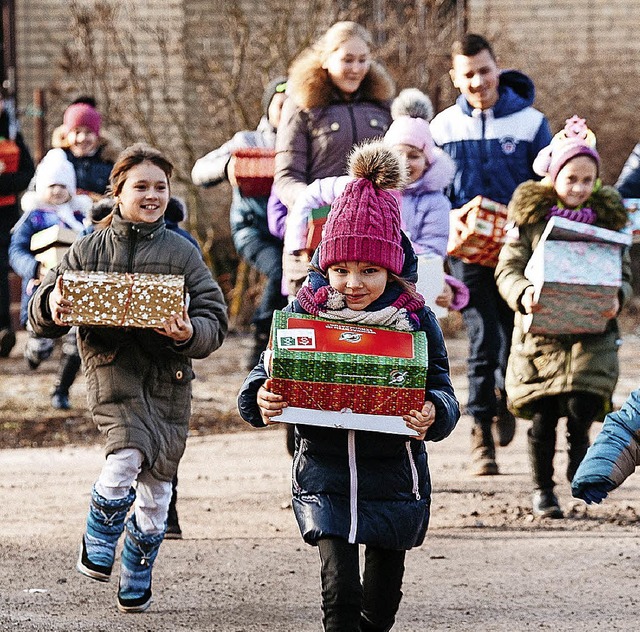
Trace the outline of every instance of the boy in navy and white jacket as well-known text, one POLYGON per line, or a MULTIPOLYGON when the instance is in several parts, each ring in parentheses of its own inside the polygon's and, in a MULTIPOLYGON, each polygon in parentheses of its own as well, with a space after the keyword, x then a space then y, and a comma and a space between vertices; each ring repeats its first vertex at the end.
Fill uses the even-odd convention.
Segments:
MULTIPOLYGON (((455 104, 437 115, 430 124, 434 142, 454 159, 457 169, 449 193, 452 204, 451 230, 456 230, 460 217, 459 208, 479 194, 497 202, 507 205, 514 190, 521 182, 537 178, 531 167, 536 154, 551 141, 550 127, 544 115, 532 107, 535 91, 530 79, 518 71, 500 71, 491 44, 481 35, 468 34, 452 46, 452 82, 461 92, 455 104)), ((496 422, 499 445, 507 445, 512 440, 515 430, 515 418, 507 409, 504 388, 504 376, 513 326, 513 313, 498 293, 492 267, 466 263, 452 256, 450 264, 452 274, 467 285, 470 291, 470 302, 462 312, 470 339, 468 363, 469 395, 467 410, 474 419, 472 438, 474 466, 473 473, 477 475, 498 474, 492 428, 496 422)))

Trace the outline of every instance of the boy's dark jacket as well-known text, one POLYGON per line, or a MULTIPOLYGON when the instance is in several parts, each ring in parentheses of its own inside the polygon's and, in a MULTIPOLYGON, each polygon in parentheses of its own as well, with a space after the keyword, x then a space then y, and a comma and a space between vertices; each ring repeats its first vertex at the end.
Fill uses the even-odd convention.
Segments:
MULTIPOLYGON (((425 443, 405 436, 371 432, 321 428, 307 425, 297 425, 293 473, 293 507, 303 538, 313 545, 321 537, 334 536, 349 540, 353 519, 358 521, 351 541, 391 549, 410 549, 423 541, 428 526, 431 488, 425 443), (354 516, 350 510, 350 500, 357 498, 357 510, 354 516), (357 472, 357 490, 354 497, 349 493, 357 472), (349 461, 350 454, 356 470, 350 472, 349 461)), ((425 399, 433 402, 436 408, 436 421, 428 430, 425 440, 438 441, 449 435, 455 427, 460 413, 449 375, 448 357, 440 328, 432 311, 426 307, 419 312, 420 327, 427 335, 429 363, 425 399)), ((256 402, 256 393, 267 377, 262 359, 246 379, 239 394, 238 404, 241 417, 256 427, 264 427, 256 402)), ((392 304, 400 291, 394 283, 366 311, 376 311, 392 304)), ((415 274, 415 258, 408 240, 404 239, 406 261, 402 276, 411 279, 415 274)), ((299 314, 304 311, 295 300, 289 309, 299 314)))

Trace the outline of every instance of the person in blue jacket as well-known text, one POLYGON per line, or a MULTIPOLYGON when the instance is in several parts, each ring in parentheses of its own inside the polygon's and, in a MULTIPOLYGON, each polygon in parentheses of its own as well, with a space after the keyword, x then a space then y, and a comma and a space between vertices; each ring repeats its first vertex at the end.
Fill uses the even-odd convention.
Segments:
POLYGON ((636 389, 630 395, 620 410, 610 413, 606 417, 601 431, 578 468, 572 480, 571 487, 573 496, 582 499, 588 504, 602 502, 610 492, 618 487, 632 474, 640 463, 640 389, 636 389))
MULTIPOLYGON (((532 107, 535 93, 532 81, 518 70, 500 71, 491 44, 481 35, 467 34, 453 45, 451 77, 454 85, 461 92, 455 104, 437 115, 430 124, 434 141, 454 159, 457 168, 449 193, 452 204, 451 231, 456 230, 461 216, 460 208, 479 194, 503 205, 508 203, 516 187, 524 181, 538 179, 531 166, 540 149, 550 144, 551 136, 550 126, 542 113, 532 107)), ((474 419, 472 434, 472 473, 479 476, 498 474, 493 433, 494 425, 500 446, 509 445, 515 433, 515 419, 508 409, 504 383, 504 375, 510 347, 514 314, 497 291, 493 268, 450 257, 451 274, 466 284, 470 291, 470 302, 462 311, 469 338, 468 372, 469 392, 467 411, 474 419)))
POLYGON ((282 107, 286 98, 285 92, 287 85, 285 76, 273 80, 266 86, 262 99, 264 114, 255 130, 245 130, 238 132, 229 140, 196 161, 191 174, 193 184, 206 187, 215 186, 226 180, 233 186, 233 193, 230 211, 231 234, 236 250, 241 257, 266 277, 266 281, 259 304, 253 315, 252 322, 254 329, 254 344, 245 363, 248 370, 253 367, 267 344, 273 311, 282 308, 288 301, 281 291, 282 273, 282 240, 270 233, 267 216, 267 205, 269 196, 249 196, 242 193, 235 178, 235 150, 251 148, 274 149, 282 107))
POLYGON ((637 143, 625 162, 617 181, 615 187, 623 198, 640 198, 640 143, 637 143))
MULTIPOLYGON (((297 424, 293 469, 293 509, 304 541, 318 547, 321 565, 323 628, 331 632, 387 631, 392 628, 402 595, 401 589, 406 551, 422 543, 428 526, 431 488, 425 441, 441 441, 453 431, 460 414, 450 379, 447 352, 437 318, 415 291, 417 262, 409 241, 400 231, 400 211, 397 198, 383 187, 397 188, 403 173, 401 156, 379 143, 361 147, 350 160, 353 179, 333 202, 320 245, 313 257, 309 277, 288 310, 321 318, 408 331, 425 331, 429 353, 424 403, 420 410, 407 410, 402 419, 415 436, 330 428, 297 424), (359 545, 365 545, 365 566, 362 582, 359 569, 359 545)), ((269 426, 287 405, 282 396, 272 392, 264 357, 247 377, 240 391, 238 404, 241 417, 255 427, 269 426)))

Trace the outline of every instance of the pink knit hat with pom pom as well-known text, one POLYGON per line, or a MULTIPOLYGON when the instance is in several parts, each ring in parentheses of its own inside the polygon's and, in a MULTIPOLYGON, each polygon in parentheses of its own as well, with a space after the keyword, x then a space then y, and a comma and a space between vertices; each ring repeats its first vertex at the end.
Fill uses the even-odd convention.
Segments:
POLYGON ((393 121, 384 137, 384 142, 387 146, 404 145, 409 145, 417 148, 423 152, 429 164, 433 163, 434 159, 434 155, 435 143, 431 134, 429 123, 425 120, 421 118, 415 118, 407 116, 400 116, 393 121))
POLYGON ((600 157, 595 148, 595 135, 586 125, 585 119, 574 116, 566 120, 565 128, 556 134, 549 145, 541 150, 538 154, 532 165, 534 172, 541 176, 546 176, 554 183, 561 169, 573 158, 583 155, 594 159, 599 173, 600 163, 600 157))
POLYGON ((320 267, 323 271, 335 263, 353 261, 368 262, 382 267, 396 274, 402 271, 404 260, 404 252, 401 245, 400 210, 397 198, 387 189, 399 189, 406 176, 406 168, 400 155, 380 143, 369 143, 356 148, 350 159, 350 174, 354 179, 348 183, 343 193, 334 200, 326 223, 324 227, 319 256, 320 267))

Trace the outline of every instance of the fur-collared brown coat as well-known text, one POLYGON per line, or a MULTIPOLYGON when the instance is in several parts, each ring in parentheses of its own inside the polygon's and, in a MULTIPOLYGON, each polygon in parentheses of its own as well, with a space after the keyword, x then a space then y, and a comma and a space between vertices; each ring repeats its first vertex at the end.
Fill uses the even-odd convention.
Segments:
POLYGON ((309 51, 297 59, 291 66, 288 81, 288 98, 283 108, 276 141, 276 160, 275 191, 280 200, 290 209, 306 185, 319 178, 346 174, 348 156, 353 145, 365 140, 383 136, 391 122, 390 101, 396 92, 393 81, 381 64, 373 62, 358 91, 351 100, 345 100, 336 88, 313 51, 309 51))
MULTIPOLYGON (((619 369, 617 352, 619 333, 616 319, 611 319, 602 334, 568 334, 552 336, 524 333, 522 320, 524 312, 520 301, 524 291, 531 283, 524 275, 524 270, 547 224, 546 213, 559 202, 552 186, 543 182, 527 181, 517 188, 509 206, 509 217, 518 228, 518 238, 503 246, 495 273, 498 290, 515 312, 515 323, 505 382, 507 392, 513 412, 524 418, 532 418, 531 403, 544 396, 581 392, 587 392, 601 396, 603 401, 603 413, 608 411, 612 394, 618 379, 619 369)), ((594 192, 586 204, 597 214, 595 225, 612 230, 620 230, 626 224, 627 214, 619 195, 612 187, 603 187, 594 192)), ((628 249, 622 249, 622 285, 619 292, 620 307, 631 295, 631 273, 628 249)))

